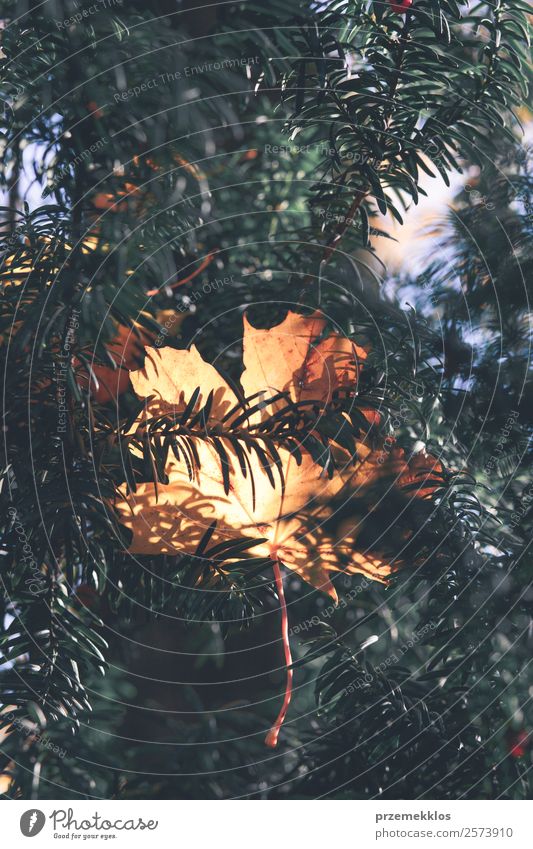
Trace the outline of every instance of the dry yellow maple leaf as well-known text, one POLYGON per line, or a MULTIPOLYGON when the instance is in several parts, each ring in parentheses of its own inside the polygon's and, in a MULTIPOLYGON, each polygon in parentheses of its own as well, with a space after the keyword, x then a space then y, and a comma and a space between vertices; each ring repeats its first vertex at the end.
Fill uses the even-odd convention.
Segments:
MULTIPOLYGON (((357 441, 355 454, 333 441, 334 466, 327 472, 310 447, 311 435, 303 430, 296 446, 285 447, 282 436, 276 441, 276 460, 272 456, 261 424, 288 409, 312 408, 315 417, 320 417, 340 391, 354 395, 360 370, 367 355, 365 349, 335 332, 325 336, 326 320, 319 312, 307 317, 290 311, 282 323, 270 329, 256 329, 244 317, 242 386, 245 404, 214 367, 205 362, 194 345, 190 350, 147 348, 144 367, 130 373, 133 390, 146 404, 131 432, 141 438, 166 415, 173 419, 205 406, 203 434, 191 435, 179 451, 169 452, 165 465, 166 483, 140 482, 134 492, 123 488, 116 505, 122 523, 133 532, 130 552, 139 554, 194 553, 215 520, 217 540, 249 538, 264 540, 254 548, 254 554, 272 558, 286 632, 286 614, 279 563, 298 573, 305 581, 337 598, 329 573, 342 570, 383 581, 392 569, 388 560, 357 550, 353 531, 340 540, 331 538, 323 527, 331 512, 330 503, 346 503, 355 495, 359 498, 380 479, 392 480, 401 486, 419 481, 422 494, 428 493, 427 477, 436 463, 420 454, 409 464, 400 450, 389 451, 383 463, 383 451, 372 450, 370 437, 357 441)), ((268 744, 275 745, 277 733, 272 733, 268 744)), ((290 666, 287 639, 286 656, 290 666)))

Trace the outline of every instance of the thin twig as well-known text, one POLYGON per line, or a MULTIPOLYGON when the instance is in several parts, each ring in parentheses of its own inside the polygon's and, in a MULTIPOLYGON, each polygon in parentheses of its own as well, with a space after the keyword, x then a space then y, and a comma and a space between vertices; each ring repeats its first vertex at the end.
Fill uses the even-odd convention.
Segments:
POLYGON ((293 679, 292 660, 289 638, 288 627, 288 616, 279 561, 275 560, 273 564, 273 568, 278 597, 280 602, 281 614, 281 628, 287 676, 284 700, 277 718, 267 735, 265 739, 265 743, 268 747, 273 748, 277 746, 280 730, 286 715, 292 696, 292 683, 293 679))

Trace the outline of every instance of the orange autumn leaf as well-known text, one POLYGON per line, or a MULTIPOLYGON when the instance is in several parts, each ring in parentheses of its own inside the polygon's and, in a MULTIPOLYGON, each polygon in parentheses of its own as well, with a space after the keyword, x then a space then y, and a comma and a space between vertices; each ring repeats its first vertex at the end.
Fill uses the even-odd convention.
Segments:
MULTIPOLYGON (((284 322, 270 329, 264 330, 254 328, 244 316, 243 358, 245 369, 240 381, 247 397, 261 391, 266 397, 280 391, 287 392, 293 402, 317 401, 325 404, 331 401, 333 393, 337 389, 356 386, 359 372, 367 354, 366 350, 336 333, 331 334, 324 339, 320 339, 326 327, 326 319, 318 313, 308 317, 289 312, 284 322)), ((283 400, 265 410, 265 414, 269 415, 287 403, 283 400)))
MULTIPOLYGON (((80 388, 85 390, 89 387, 92 398, 99 403, 116 402, 118 397, 131 388, 130 372, 142 364, 145 352, 145 346, 153 340, 155 334, 150 332, 143 326, 136 323, 132 328, 118 323, 116 333, 107 346, 108 353, 116 367, 91 363, 91 375, 82 369, 79 359, 75 358, 74 362, 77 372, 77 381, 80 388)), ((161 331, 155 339, 157 345, 166 337, 171 338, 176 336, 185 317, 185 313, 176 313, 172 310, 159 310, 156 315, 156 320, 161 326, 161 331)))
MULTIPOLYGON (((30 275, 35 271, 35 257, 29 254, 20 256, 16 252, 2 257, 0 276, 0 286, 4 288, 10 286, 21 286, 26 284, 30 275)), ((39 249, 37 253, 38 259, 37 268, 40 263, 47 266, 48 279, 45 286, 51 287, 55 284, 59 273, 64 264, 64 257, 55 265, 51 265, 57 257, 56 245, 53 239, 49 237, 41 237, 38 242, 39 249)), ((97 235, 88 235, 81 243, 81 252, 86 255, 91 253, 98 247, 99 241, 97 235)), ((72 245, 65 243, 61 245, 61 249, 67 254, 73 250, 72 245)), ((26 238, 26 243, 29 248, 30 242, 26 238)))
POLYGON ((9 762, 5 771, 0 772, 0 795, 7 794, 9 791, 13 780, 12 775, 7 771, 15 766, 14 762, 9 762))
POLYGON ((261 435, 261 422, 291 404, 307 404, 324 410, 339 388, 355 392, 358 376, 367 355, 365 349, 337 333, 325 335, 326 321, 318 312, 309 317, 290 312, 282 323, 268 330, 256 329, 244 318, 242 387, 251 412, 242 426, 243 444, 239 448, 237 434, 226 429, 242 415, 242 404, 230 386, 214 367, 205 362, 194 346, 189 350, 147 348, 144 368, 131 372, 131 382, 136 395, 146 400, 144 411, 130 432, 140 440, 153 419, 163 415, 182 416, 196 392, 195 409, 200 410, 209 401, 205 436, 190 436, 194 461, 169 452, 165 467, 166 483, 140 483, 132 493, 124 487, 116 504, 122 523, 132 531, 132 554, 193 553, 215 520, 217 541, 246 538, 262 540, 253 552, 281 563, 336 599, 329 573, 343 570, 383 581, 392 569, 387 560, 357 550, 357 540, 352 536, 341 541, 332 539, 322 525, 332 499, 347 500, 355 494, 359 497, 382 479, 409 480, 421 470, 420 460, 413 471, 400 450, 391 451, 383 463, 383 452, 375 451, 365 439, 357 443, 357 456, 336 445, 334 471, 329 475, 309 450, 309 437, 303 433, 296 452, 285 446, 282 439, 276 444, 278 462, 264 460, 269 454, 267 442, 261 435))
POLYGON ((130 182, 124 182, 124 188, 118 191, 116 194, 103 192, 96 193, 91 199, 92 206, 99 210, 109 210, 112 212, 118 212, 126 208, 129 202, 136 205, 143 192, 138 186, 130 182), (118 200, 123 197, 125 200, 118 200))
POLYGON ((118 325, 116 334, 106 347, 110 357, 115 364, 115 367, 92 363, 90 376, 77 358, 74 358, 74 364, 77 374, 77 382, 80 388, 85 390, 88 388, 93 399, 99 403, 105 403, 115 400, 130 387, 130 372, 139 366, 143 358, 146 344, 151 340, 151 336, 145 329, 127 327, 123 325, 118 325))

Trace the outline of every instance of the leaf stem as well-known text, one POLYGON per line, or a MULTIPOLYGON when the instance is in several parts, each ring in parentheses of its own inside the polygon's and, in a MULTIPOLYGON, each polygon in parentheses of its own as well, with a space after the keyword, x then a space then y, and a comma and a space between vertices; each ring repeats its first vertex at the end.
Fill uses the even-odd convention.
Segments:
MULTIPOLYGON (((211 263, 215 256, 215 252, 210 252, 203 260, 200 265, 187 276, 170 284, 166 285, 166 288, 174 289, 188 282, 193 279, 207 267, 211 263)), ((157 287, 159 288, 152 289, 147 292, 147 296, 151 297, 157 295, 162 287, 157 287)))
POLYGON ((273 569, 278 597, 280 602, 281 614, 281 627, 282 637, 287 674, 284 700, 277 718, 267 735, 265 739, 265 743, 268 747, 273 748, 277 746, 280 730, 286 715, 292 696, 292 683, 293 679, 292 660, 289 638, 288 627, 288 616, 279 561, 275 560, 273 564, 273 569))

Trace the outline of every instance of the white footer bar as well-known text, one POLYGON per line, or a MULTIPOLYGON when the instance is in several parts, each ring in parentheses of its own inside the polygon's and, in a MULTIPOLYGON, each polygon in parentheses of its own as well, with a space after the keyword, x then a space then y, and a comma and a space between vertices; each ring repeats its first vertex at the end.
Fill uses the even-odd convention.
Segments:
POLYGON ((453 801, 449 802, 377 801, 143 801, 37 801, 33 803, 16 800, 2 805, 0 816, 3 846, 39 849, 66 844, 126 847, 151 846, 191 847, 195 849, 239 849, 248 845, 256 849, 293 849, 338 846, 348 849, 403 847, 426 849, 450 846, 481 847, 494 845, 510 849, 533 849, 533 801, 453 801))

